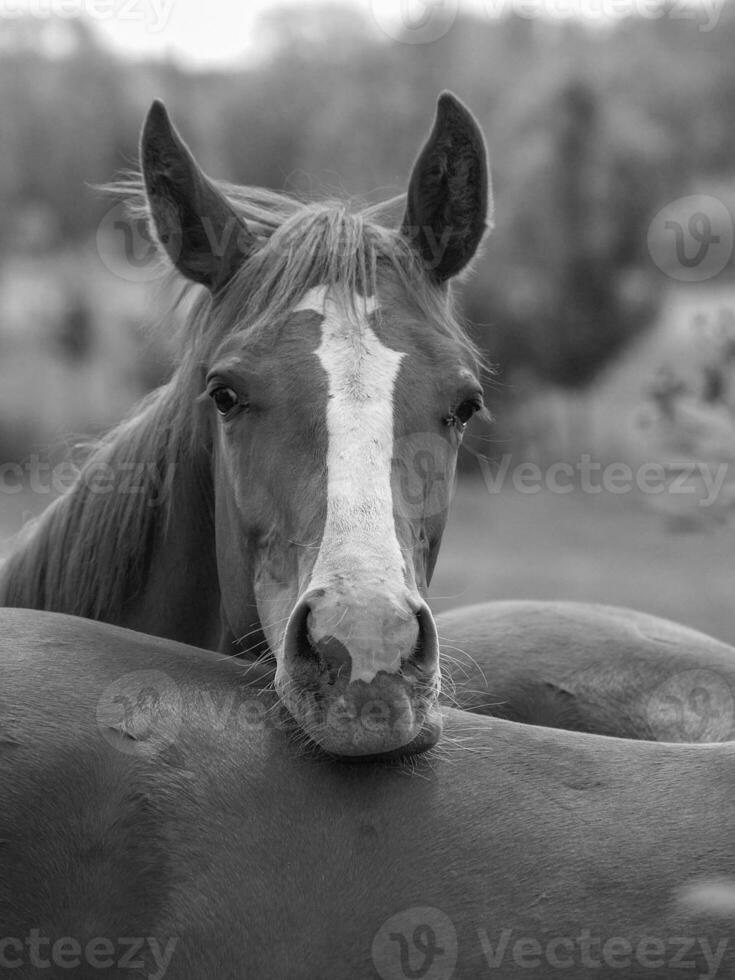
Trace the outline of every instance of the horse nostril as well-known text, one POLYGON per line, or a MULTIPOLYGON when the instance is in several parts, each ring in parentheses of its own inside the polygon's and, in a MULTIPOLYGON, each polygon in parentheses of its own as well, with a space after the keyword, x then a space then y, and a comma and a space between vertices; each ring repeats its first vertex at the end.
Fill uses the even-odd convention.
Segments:
POLYGON ((341 675, 345 681, 349 683, 352 667, 352 659, 350 653, 342 643, 334 637, 328 636, 318 640, 315 646, 328 673, 328 683, 332 686, 341 675))
POLYGON ((426 646, 424 632, 421 626, 420 618, 417 613, 418 629, 416 642, 413 649, 408 657, 406 658, 405 663, 409 664, 423 670, 422 664, 424 659, 426 646))
POLYGON ((292 649, 295 659, 304 663, 311 662, 328 675, 328 683, 333 686, 339 676, 349 681, 352 668, 352 658, 346 647, 335 636, 325 635, 315 639, 311 626, 312 610, 307 599, 301 603, 292 623, 292 649))
POLYGON ((438 662, 438 640, 433 617, 426 606, 422 606, 416 613, 416 617, 418 625, 418 633, 415 645, 411 653, 404 661, 404 666, 410 666, 423 672, 431 673, 435 670, 438 662))
POLYGON ((294 653, 297 659, 307 661, 319 661, 320 657, 318 650, 311 640, 309 621, 311 610, 308 603, 304 602, 293 616, 291 626, 293 633, 293 645, 294 653))
POLYGON ((321 603, 322 596, 308 594, 299 601, 290 618, 284 639, 284 663, 292 678, 309 687, 348 685, 360 681, 371 683, 378 674, 402 676, 409 682, 435 683, 439 660, 438 641, 435 623, 427 605, 421 599, 400 605, 396 602, 388 602, 380 595, 372 606, 366 601, 350 610, 335 603, 321 603))

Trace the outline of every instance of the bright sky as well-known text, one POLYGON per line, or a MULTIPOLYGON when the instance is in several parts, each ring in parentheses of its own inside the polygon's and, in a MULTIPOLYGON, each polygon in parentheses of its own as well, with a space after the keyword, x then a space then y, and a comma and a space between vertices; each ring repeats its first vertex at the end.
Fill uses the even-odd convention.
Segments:
MULTIPOLYGON (((254 48, 253 28, 259 16, 277 8, 290 5, 288 0, 150 0, 0 0, 0 26, 4 17, 13 17, 22 12, 44 19, 86 16, 115 48, 134 55, 169 55, 194 66, 203 67, 241 61, 258 55, 254 48)), ((362 9, 378 35, 382 33, 390 37, 402 20, 416 26, 417 39, 435 40, 432 31, 440 36, 448 30, 460 4, 467 9, 482 10, 485 0, 330 0, 335 5, 362 9)), ((324 5, 324 0, 289 0, 300 7, 324 5)), ((507 0, 486 0, 491 4, 507 0)))
MULTIPOLYGON (((115 46, 135 54, 173 55, 176 59, 199 67, 248 60, 253 56, 253 28, 259 16, 278 6, 284 6, 272 0, 107 0, 116 10, 116 16, 97 20, 101 31, 115 46), (125 5, 130 8, 129 16, 125 16, 125 5)), ((93 0, 80 0, 88 6, 93 0)), ((304 5, 315 0, 300 0, 304 5)))
MULTIPOLYGON (((0 21, 26 13, 41 18, 71 18, 84 13, 114 47, 129 54, 143 56, 170 56, 191 66, 202 67, 250 61, 258 56, 254 26, 259 16, 285 4, 276 0, 0 0, 0 21)), ((661 0, 331 0, 342 6, 363 9, 377 36, 395 37, 403 24, 412 43, 432 43, 448 32, 458 11, 466 10, 487 16, 499 16, 511 9, 528 19, 582 17, 589 22, 608 24, 614 19, 634 13, 655 19, 661 16, 661 0)), ((674 6, 679 16, 698 20, 700 30, 712 30, 724 0, 678 0, 674 6)), ((290 0, 301 6, 324 4, 324 0, 290 0)))

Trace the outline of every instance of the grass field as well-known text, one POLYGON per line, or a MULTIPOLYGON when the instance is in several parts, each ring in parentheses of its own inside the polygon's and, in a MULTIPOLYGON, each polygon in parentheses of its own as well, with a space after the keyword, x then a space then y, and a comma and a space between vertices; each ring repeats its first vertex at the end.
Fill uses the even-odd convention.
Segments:
POLYGON ((431 589, 433 606, 437 611, 461 604, 491 599, 568 599, 628 606, 680 621, 735 644, 735 603, 732 596, 735 573, 735 532, 671 533, 660 515, 645 508, 639 498, 628 496, 540 493, 533 496, 510 491, 489 495, 482 484, 478 482, 459 486, 431 589))
MULTIPOLYGON (((624 605, 678 620, 735 644, 735 603, 733 599, 733 574, 735 570, 735 532, 729 531, 677 534, 667 530, 661 515, 646 509, 639 498, 629 496, 539 493, 532 495, 509 491, 489 494, 480 481, 460 484, 451 514, 431 590, 432 605, 437 611, 466 603, 511 598, 568 599, 624 605)), ((49 501, 20 493, 0 497, 0 555, 10 546, 10 539, 27 517, 37 513, 49 501)))

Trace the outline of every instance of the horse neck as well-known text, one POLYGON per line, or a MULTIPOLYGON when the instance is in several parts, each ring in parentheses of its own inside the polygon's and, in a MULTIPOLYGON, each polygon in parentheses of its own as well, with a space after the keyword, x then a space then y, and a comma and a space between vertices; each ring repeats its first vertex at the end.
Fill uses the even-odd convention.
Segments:
POLYGON ((195 449, 176 426, 183 408, 174 401, 175 388, 158 390, 133 418, 121 424, 90 455, 74 487, 48 507, 8 559, 0 577, 0 605, 56 611, 115 624, 196 645, 218 648, 220 639, 220 597, 216 563, 211 467, 209 453, 204 445, 195 449), (115 474, 112 492, 102 493, 94 481, 101 472, 115 474))
POLYGON ((237 638, 223 616, 218 573, 211 460, 207 453, 201 458, 176 467, 172 482, 165 529, 156 536, 144 583, 126 607, 124 616, 117 621, 118 625, 193 645, 255 660, 268 651, 268 645, 260 623, 249 562, 244 567, 248 570, 240 582, 240 611, 249 610, 250 615, 244 619, 244 634, 237 638))
POLYGON ((219 649, 222 642, 223 629, 220 614, 220 593, 217 570, 211 480, 206 461, 190 460, 190 473, 179 463, 173 472, 167 510, 162 523, 153 536, 146 572, 142 582, 126 602, 116 623, 127 628, 206 648, 219 649))

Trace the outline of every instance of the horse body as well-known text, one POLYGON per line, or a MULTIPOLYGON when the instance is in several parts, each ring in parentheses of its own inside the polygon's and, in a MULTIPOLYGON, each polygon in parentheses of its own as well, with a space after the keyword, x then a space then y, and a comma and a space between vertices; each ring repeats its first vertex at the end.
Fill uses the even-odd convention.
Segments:
POLYGON ((437 626, 444 653, 448 698, 465 710, 525 723, 587 732, 614 737, 660 741, 714 742, 735 740, 735 648, 695 630, 655 616, 616 607, 570 602, 541 602, 524 600, 476 604, 437 615, 437 626))
POLYGON ((5 794, 0 819, 0 955, 18 978, 36 976, 31 954, 57 964, 47 976, 95 976, 89 958, 107 961, 107 976, 335 978, 428 976, 723 977, 735 964, 728 917, 706 910, 694 900, 701 883, 731 873, 735 859, 733 745, 663 745, 542 729, 446 709, 443 745, 410 763, 344 763, 297 746, 264 684, 268 676, 235 660, 93 622, 50 614, 1 611, 0 771, 5 794))

